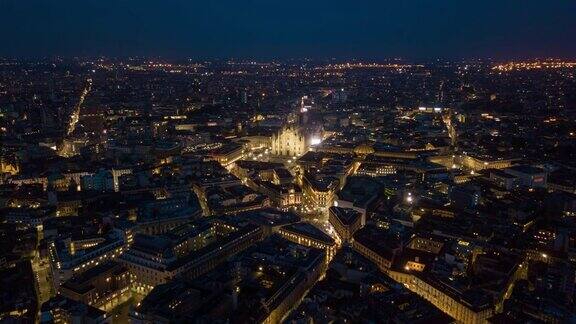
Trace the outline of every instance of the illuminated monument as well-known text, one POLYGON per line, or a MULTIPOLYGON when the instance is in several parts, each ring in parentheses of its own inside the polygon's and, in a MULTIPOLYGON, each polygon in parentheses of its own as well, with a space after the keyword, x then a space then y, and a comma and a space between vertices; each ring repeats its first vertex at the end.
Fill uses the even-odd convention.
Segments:
POLYGON ((306 96, 302 98, 299 112, 294 116, 289 116, 287 124, 282 127, 279 131, 272 136, 272 155, 292 157, 302 155, 308 151, 310 146, 320 144, 323 138, 323 129, 321 125, 317 125, 308 121, 308 112, 311 107, 311 100, 306 96))

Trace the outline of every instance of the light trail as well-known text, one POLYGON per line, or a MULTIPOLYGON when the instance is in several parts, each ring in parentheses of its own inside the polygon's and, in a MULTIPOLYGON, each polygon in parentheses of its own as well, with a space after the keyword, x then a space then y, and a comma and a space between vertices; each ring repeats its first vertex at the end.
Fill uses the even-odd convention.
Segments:
POLYGON ((82 92, 82 93, 77 104, 72 112, 67 130, 66 135, 69 135, 73 133, 79 120, 80 113, 81 107, 90 91, 91 91, 92 83, 92 79, 87 79, 87 85, 82 92))

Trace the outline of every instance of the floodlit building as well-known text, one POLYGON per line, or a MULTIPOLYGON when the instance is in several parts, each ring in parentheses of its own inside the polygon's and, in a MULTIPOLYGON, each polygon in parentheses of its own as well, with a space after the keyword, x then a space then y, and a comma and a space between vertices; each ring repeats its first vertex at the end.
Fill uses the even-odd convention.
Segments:
POLYGON ((307 152, 311 146, 321 143, 322 139, 322 133, 320 129, 309 128, 307 127, 294 124, 290 124, 285 126, 272 136, 272 154, 280 156, 300 156, 307 152))

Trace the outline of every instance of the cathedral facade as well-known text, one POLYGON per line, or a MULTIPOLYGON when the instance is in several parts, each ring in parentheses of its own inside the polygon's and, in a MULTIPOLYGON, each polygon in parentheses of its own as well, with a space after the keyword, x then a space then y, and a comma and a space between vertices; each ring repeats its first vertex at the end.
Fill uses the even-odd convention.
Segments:
POLYGON ((280 129, 277 133, 273 134, 271 143, 272 147, 272 155, 295 157, 300 156, 307 152, 311 145, 319 144, 322 137, 322 130, 315 127, 307 127, 302 125, 292 124, 288 124, 280 129))

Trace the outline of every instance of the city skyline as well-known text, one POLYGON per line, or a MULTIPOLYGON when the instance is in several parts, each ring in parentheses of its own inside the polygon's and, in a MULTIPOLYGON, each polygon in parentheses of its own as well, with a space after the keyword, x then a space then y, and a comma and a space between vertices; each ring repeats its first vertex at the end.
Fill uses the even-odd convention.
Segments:
POLYGON ((0 0, 0 131, 0 322, 54 324, 246 323, 281 324, 342 323, 463 324, 576 323, 576 42, 575 1, 365 1, 270 1, 0 0))

